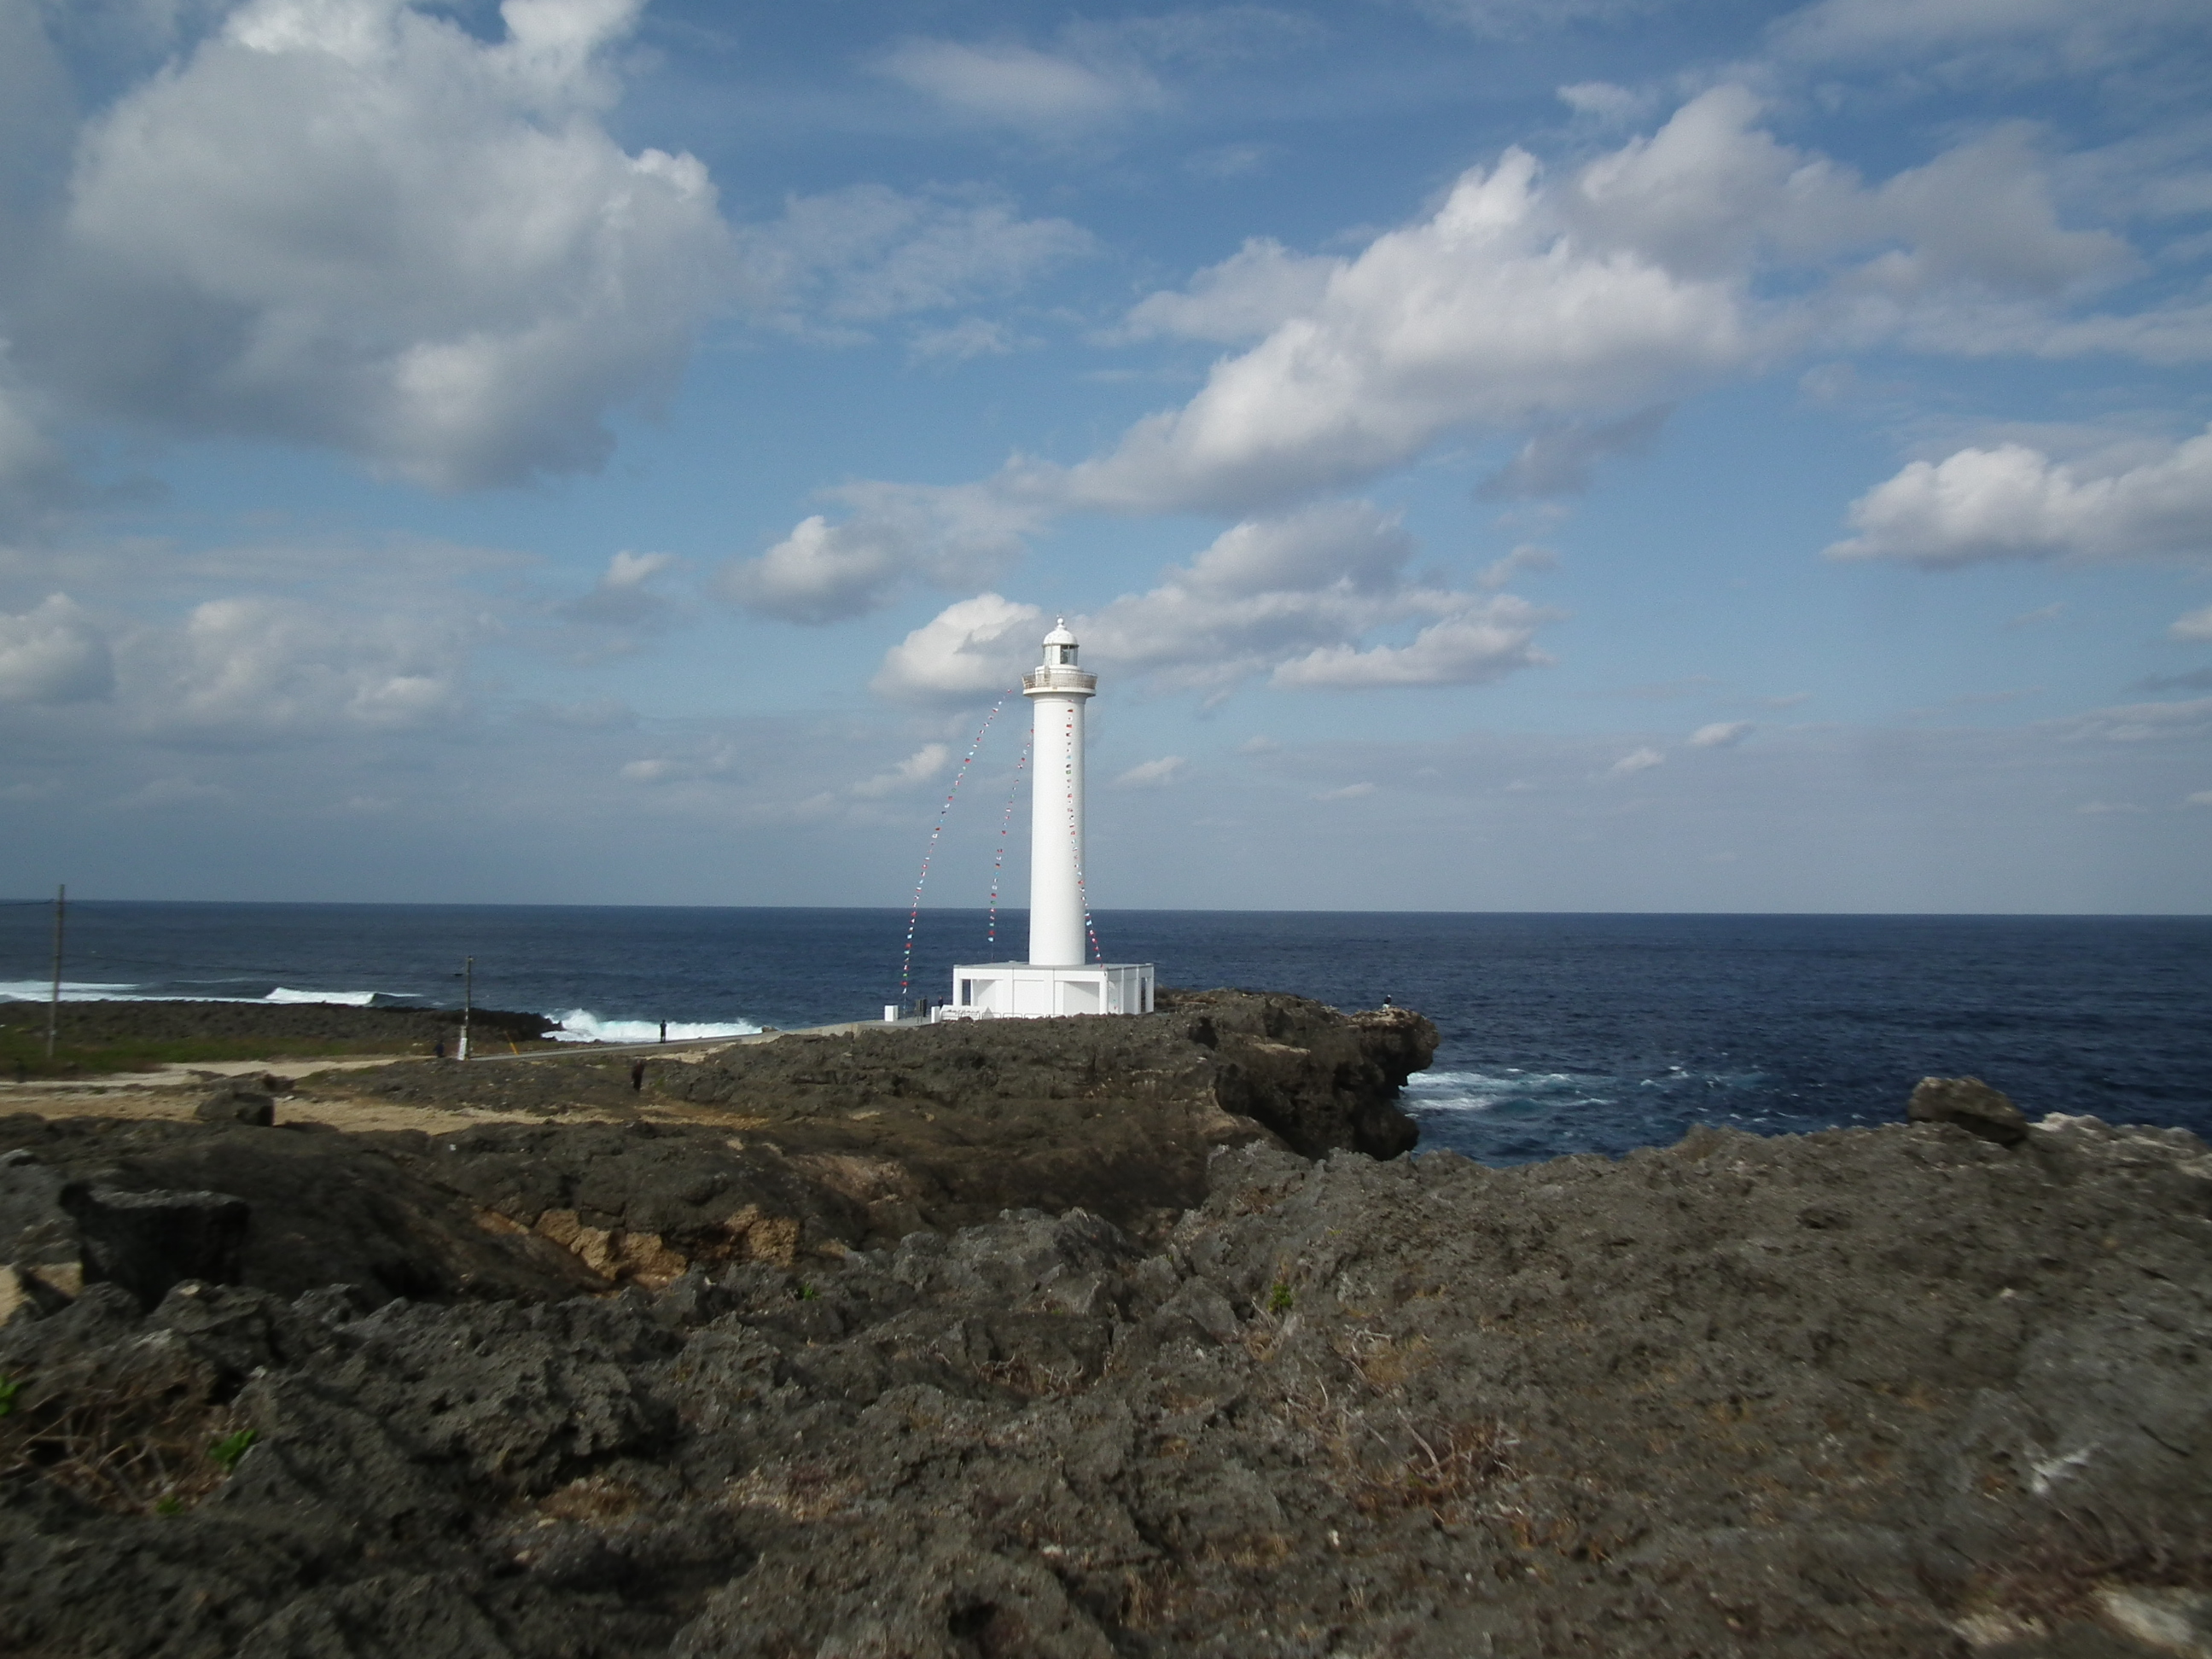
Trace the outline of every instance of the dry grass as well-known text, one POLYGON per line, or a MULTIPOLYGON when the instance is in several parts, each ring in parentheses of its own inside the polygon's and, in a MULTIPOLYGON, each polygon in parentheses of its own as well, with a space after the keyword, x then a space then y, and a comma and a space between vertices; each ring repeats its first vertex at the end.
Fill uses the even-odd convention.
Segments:
POLYGON ((21 1381, 8 1415, 0 1419, 0 1474, 27 1472, 103 1510, 120 1513, 170 1512, 194 1503, 222 1483, 229 1472, 210 1449, 245 1426, 232 1406, 211 1404, 193 1379, 175 1375, 109 1376, 67 1370, 21 1381))
POLYGON ((1084 1368, 1079 1361, 1059 1366, 1048 1365, 1023 1356, 981 1363, 975 1368, 982 1378, 1027 1398, 1067 1397, 1082 1391, 1085 1381, 1084 1368))
POLYGON ((1357 1371, 1364 1382, 1378 1394, 1387 1395, 1396 1390, 1412 1376, 1434 1361, 1428 1338, 1419 1334, 1402 1341, 1373 1329, 1352 1329, 1343 1334, 1332 1344, 1334 1352, 1357 1371))
POLYGON ((1383 1413, 1376 1404, 1316 1382, 1285 1393, 1283 1414, 1316 1445, 1335 1473, 1334 1485, 1364 1514, 1424 1510, 1440 1523, 1461 1522, 1477 1517, 1486 1494, 1517 1476, 1510 1455, 1516 1440, 1500 1421, 1419 1421, 1401 1406, 1383 1413))
POLYGON ((627 1516, 648 1501, 647 1495, 635 1484, 601 1474, 580 1478, 545 1496, 534 1506, 543 1515, 579 1522, 603 1522, 627 1516))
POLYGON ((2051 1626, 2087 1615, 2098 1591, 2116 1585, 2212 1589, 2212 1544, 2195 1526, 2175 1524, 2155 1514, 2117 1516, 2086 1510, 2063 1511, 2008 1559, 2005 1567, 1979 1584, 1975 1600, 2033 1623, 2051 1626))
POLYGON ((728 1486, 725 1500, 733 1507, 757 1507, 773 1510, 795 1521, 813 1522, 847 1510, 857 1499, 862 1488, 861 1481, 817 1463, 798 1463, 757 1468, 728 1486))
POLYGON ((1398 1414, 1401 1433, 1409 1443, 1400 1454, 1395 1467, 1370 1473, 1363 1490, 1355 1498, 1356 1506, 1370 1512, 1388 1508, 1425 1510, 1440 1522, 1466 1519, 1475 1500, 1495 1484, 1511 1479, 1515 1474, 1510 1455, 1514 1441, 1499 1422, 1443 1424, 1424 1431, 1401 1411, 1398 1414))

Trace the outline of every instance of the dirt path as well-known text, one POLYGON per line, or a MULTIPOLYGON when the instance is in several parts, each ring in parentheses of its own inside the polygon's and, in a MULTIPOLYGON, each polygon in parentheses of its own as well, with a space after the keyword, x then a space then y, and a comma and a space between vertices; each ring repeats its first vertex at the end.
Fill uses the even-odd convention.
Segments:
MULTIPOLYGON (((0 1080, 0 1115, 22 1111, 49 1118, 94 1116, 134 1120, 189 1121, 210 1087, 222 1079, 278 1076, 309 1091, 282 1097, 280 1118, 322 1123, 344 1130, 422 1129, 441 1131, 487 1122, 539 1121, 544 1113, 489 1108, 400 1105, 377 1097, 356 1095, 331 1086, 341 1075, 422 1060, 419 1054, 394 1054, 325 1058, 297 1056, 170 1064, 151 1071, 69 1079, 0 1080)), ((772 1042, 784 1033, 770 1030, 756 1036, 666 1043, 605 1045, 575 1044, 514 1054, 483 1054, 469 1062, 471 1068, 528 1061, 646 1055, 679 1063, 696 1063, 735 1045, 772 1042)), ((674 1114, 688 1121, 700 1116, 696 1110, 674 1114)), ((599 1115, 564 1113, 564 1116, 593 1118, 599 1115)))
MULTIPOLYGON (((0 1115, 25 1112, 50 1119, 94 1117, 128 1121, 191 1121, 207 1090, 204 1082, 185 1085, 139 1084, 97 1088, 31 1085, 0 1086, 0 1115)), ((520 1111, 401 1104, 382 1099, 345 1095, 285 1097, 277 1103, 280 1121, 312 1122, 349 1132, 415 1130, 440 1133, 491 1122, 542 1121, 542 1115, 520 1111)), ((591 1114, 575 1114, 571 1121, 596 1121, 591 1114)))

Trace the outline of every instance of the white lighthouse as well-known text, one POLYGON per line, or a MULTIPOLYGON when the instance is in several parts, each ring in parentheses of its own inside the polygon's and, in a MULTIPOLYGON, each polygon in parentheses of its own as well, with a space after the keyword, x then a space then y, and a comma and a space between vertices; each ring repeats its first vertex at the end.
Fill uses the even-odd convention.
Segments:
POLYGON ((937 1012, 940 1019, 1150 1012, 1154 1004, 1154 965, 1091 962, 1084 872, 1084 708, 1097 690, 1097 677, 1078 666, 1079 643, 1062 619, 1045 638, 1042 664, 1024 676, 1024 694, 1032 707, 1032 804, 1029 957, 1027 962, 956 965, 951 1002, 937 1012))

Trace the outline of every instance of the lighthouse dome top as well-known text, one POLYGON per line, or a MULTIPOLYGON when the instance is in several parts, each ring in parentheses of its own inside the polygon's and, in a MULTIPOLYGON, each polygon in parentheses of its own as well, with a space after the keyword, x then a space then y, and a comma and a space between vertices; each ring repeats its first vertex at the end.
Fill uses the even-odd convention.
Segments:
POLYGON ((1078 667, 1079 643, 1062 617, 1043 641, 1042 665, 1023 676, 1025 696, 1064 695, 1086 698, 1095 691, 1097 678, 1078 667))

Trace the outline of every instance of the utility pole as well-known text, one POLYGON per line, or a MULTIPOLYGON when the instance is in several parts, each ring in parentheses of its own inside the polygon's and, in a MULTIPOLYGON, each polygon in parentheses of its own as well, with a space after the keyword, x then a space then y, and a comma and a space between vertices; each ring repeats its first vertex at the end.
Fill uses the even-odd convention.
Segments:
POLYGON ((66 887, 64 884, 58 886, 54 918, 52 952, 52 969, 46 1049, 46 1058, 50 1064, 55 1057, 62 973, 66 887))
POLYGON ((470 1058, 471 1032, 471 1018, 472 1005, 473 956, 465 958, 465 988, 463 1016, 459 1048, 459 1060, 465 1061, 470 1058))

